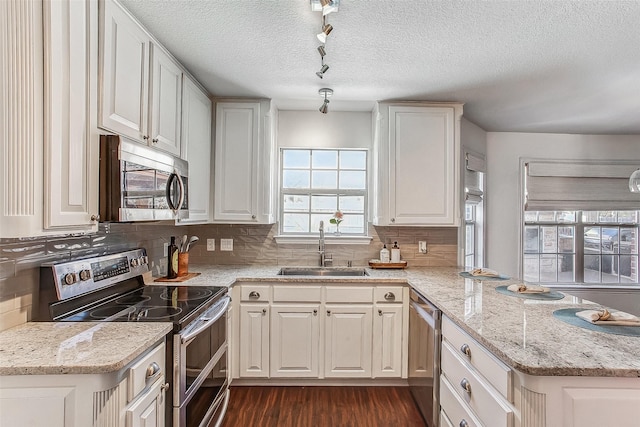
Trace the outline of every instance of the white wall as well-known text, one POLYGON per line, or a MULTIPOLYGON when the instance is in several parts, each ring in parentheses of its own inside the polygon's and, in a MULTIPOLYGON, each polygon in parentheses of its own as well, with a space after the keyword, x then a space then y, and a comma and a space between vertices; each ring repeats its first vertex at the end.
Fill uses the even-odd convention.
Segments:
POLYGON ((519 165, 522 158, 590 160, 606 159, 617 160, 630 160, 637 159, 640 168, 640 135, 617 136, 605 135, 536 134, 526 133, 502 133, 488 132, 487 137, 487 192, 486 196, 487 210, 486 222, 487 226, 487 266, 514 277, 520 276, 521 205, 520 204, 521 190, 519 165))
POLYGON ((461 118, 461 144, 463 148, 463 156, 464 154, 465 148, 478 154, 486 155, 486 145, 487 132, 465 118, 461 118))
POLYGON ((278 121, 278 147, 345 148, 372 148, 372 112, 330 112, 324 115, 317 111, 294 111, 280 110, 278 121))

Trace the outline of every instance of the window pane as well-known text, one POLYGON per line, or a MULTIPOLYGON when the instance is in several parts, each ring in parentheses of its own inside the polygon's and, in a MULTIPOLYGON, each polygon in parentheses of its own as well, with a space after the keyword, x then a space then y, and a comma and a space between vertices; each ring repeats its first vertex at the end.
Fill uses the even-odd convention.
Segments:
POLYGON ((593 223, 597 222, 598 216, 598 212, 592 211, 584 211, 582 217, 583 217, 582 221, 586 223, 593 223))
POLYGON ((307 170, 283 170, 283 188, 309 188, 310 184, 309 171, 307 170))
POLYGON ((600 255, 584 255, 584 279, 585 283, 600 283, 600 255))
POLYGON ((366 151, 344 151, 340 153, 340 169, 355 169, 366 170, 366 151))
POLYGON ((533 222, 537 221, 537 211, 525 211, 524 214, 524 221, 527 222, 533 222))
POLYGON ((559 252, 574 252, 574 233, 575 227, 558 227, 558 236, 559 252))
POLYGON ((611 255, 602 255, 601 260, 601 279, 602 283, 617 283, 618 281, 617 271, 618 267, 618 258, 611 255))
POLYGON ((619 246, 620 244, 619 252, 622 254, 638 254, 638 229, 634 228, 621 228, 620 233, 620 237, 619 246))
MULTIPOLYGON (((328 232, 332 226, 329 222, 333 215, 332 213, 330 214, 311 214, 311 232, 315 233, 319 233, 319 225, 320 221, 324 221, 324 228, 325 232, 328 232)), ((334 227, 335 230, 335 226, 334 227)))
POLYGON ((539 253, 539 231, 537 226, 525 226, 524 249, 524 253, 539 253))
POLYGON ((636 211, 620 211, 622 212, 618 212, 618 222, 623 223, 634 223, 638 222, 638 215, 636 211))
MULTIPOLYGON (((364 233, 365 229, 364 215, 344 215, 343 221, 340 225, 340 233, 364 233)), ((335 231, 335 227, 336 226, 332 225, 332 230, 335 231)))
POLYGON ((309 214, 295 214, 283 213, 283 222, 282 226, 283 232, 298 233, 304 233, 309 232, 309 214))
POLYGON ((541 255, 540 260, 540 282, 557 282, 557 257, 554 255, 541 255))
POLYGON ((632 256, 620 255, 620 281, 624 283, 634 283, 638 281, 638 256, 632 256))
POLYGON ((542 232, 542 253, 557 253, 557 226, 552 226, 550 227, 540 227, 542 232))
POLYGON ((339 196, 339 209, 344 213, 364 213, 365 204, 364 206, 365 196, 339 196))
POLYGON ((312 168, 317 169, 338 169, 338 151, 318 150, 314 150, 312 156, 312 168))
POLYGON ((543 222, 554 222, 555 220, 555 214, 554 210, 549 212, 539 212, 538 215, 538 221, 543 222))
POLYGON ((317 212, 329 213, 332 216, 337 210, 337 196, 316 196, 312 196, 311 209, 312 211, 317 212))
POLYGON ((366 189, 366 171, 340 171, 340 189, 366 189))
POLYGON ((575 222, 576 220, 576 215, 575 211, 561 211, 563 212, 558 212, 557 218, 558 222, 575 222))
POLYGON ((308 169, 310 166, 310 150, 292 150, 288 149, 283 151, 283 168, 303 168, 308 169))
POLYGON ((616 211, 598 211, 598 221, 601 222, 608 223, 613 222, 617 222, 617 216, 616 211))
POLYGON ((601 230, 601 239, 602 251, 608 253, 617 252, 618 248, 618 238, 619 228, 613 228, 603 227, 601 230))
POLYGON ((317 189, 333 189, 337 188, 337 175, 336 171, 317 171, 313 170, 312 173, 312 188, 317 189))
POLYGON ((283 207, 285 211, 304 212, 308 212, 309 208, 309 196, 303 195, 284 195, 284 205, 283 207))
POLYGON ((523 277, 524 281, 533 282, 539 282, 539 255, 524 255, 523 260, 523 277))
POLYGON ((574 269, 575 255, 562 254, 564 255, 559 255, 558 274, 558 282, 575 282, 574 269))

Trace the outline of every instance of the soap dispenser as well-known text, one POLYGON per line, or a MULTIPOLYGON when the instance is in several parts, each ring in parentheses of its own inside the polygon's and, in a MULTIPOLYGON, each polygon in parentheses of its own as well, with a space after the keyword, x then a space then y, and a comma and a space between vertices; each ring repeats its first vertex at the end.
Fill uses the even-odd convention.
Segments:
POLYGON ((400 263, 400 250, 397 244, 397 240, 395 243, 394 241, 394 245, 391 250, 391 262, 394 263, 400 263))
POLYGON ((383 263, 389 263, 390 261, 390 253, 388 249, 386 248, 386 244, 384 244, 382 249, 380 251, 380 262, 383 263))

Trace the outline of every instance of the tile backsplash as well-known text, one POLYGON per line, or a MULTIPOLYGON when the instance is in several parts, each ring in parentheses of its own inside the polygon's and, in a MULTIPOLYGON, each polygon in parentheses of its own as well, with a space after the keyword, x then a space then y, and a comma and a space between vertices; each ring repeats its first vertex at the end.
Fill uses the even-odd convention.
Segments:
MULTIPOLYGON (((168 223, 100 224, 98 232, 94 234, 12 239, 0 239, 0 331, 24 323, 31 319, 31 305, 37 303, 39 280, 39 266, 43 263, 139 247, 146 248, 151 262, 154 276, 166 275, 166 260, 163 254, 164 244, 169 242, 171 235, 199 235, 200 241, 190 251, 190 263, 260 265, 289 265, 294 266, 319 265, 318 244, 277 244, 273 238, 277 231, 277 225, 203 225, 177 226, 168 223), (224 239, 233 239, 233 252, 220 251, 220 240, 224 239), (215 239, 215 251, 207 251, 206 239, 215 239)), ((384 241, 389 248, 396 240, 401 250, 401 258, 407 261, 409 267, 455 266, 457 262, 457 228, 399 227, 385 227, 369 226, 369 233, 373 239, 369 245, 343 245, 326 243, 326 252, 333 254, 333 266, 346 266, 349 260, 355 266, 367 266, 370 259, 377 259, 384 241), (418 243, 421 239, 427 241, 428 254, 418 253, 418 243)))

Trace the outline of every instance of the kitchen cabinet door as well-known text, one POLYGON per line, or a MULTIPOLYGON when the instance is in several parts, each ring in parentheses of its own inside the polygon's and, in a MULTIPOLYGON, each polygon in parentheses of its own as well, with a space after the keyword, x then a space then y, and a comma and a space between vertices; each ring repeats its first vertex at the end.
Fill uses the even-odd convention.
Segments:
POLYGON ((212 191, 212 170, 211 166, 212 160, 212 103, 206 94, 185 74, 183 77, 182 108, 181 157, 187 160, 189 164, 189 218, 185 220, 179 220, 178 224, 208 223, 212 220, 211 208, 212 191))
POLYGON ((96 231, 98 208, 98 135, 96 130, 94 102, 97 98, 97 5, 91 2, 59 1, 48 1, 43 3, 44 11, 45 80, 44 107, 45 128, 44 137, 44 158, 45 162, 44 191, 45 212, 44 229, 80 229, 84 231, 96 231))
POLYGON ((461 105, 455 104, 435 105, 414 103, 408 104, 379 104, 380 119, 376 139, 378 160, 379 192, 375 205, 374 223, 378 225, 415 225, 456 226, 460 224, 460 195, 459 122, 462 111, 461 105))
POLYGON ((157 380, 151 388, 134 402, 130 406, 126 411, 126 427, 164 427, 165 423, 165 395, 164 376, 157 380))
POLYGON ((402 304, 377 304, 373 318, 373 377, 400 377, 402 372, 402 343, 403 321, 403 308, 402 304))
POLYGON ((325 309, 325 347, 324 351, 325 365, 325 377, 371 377, 372 373, 372 315, 373 307, 369 304, 326 304, 325 309))
POLYGON ((308 305, 272 304, 271 311, 270 357, 271 377, 319 377, 319 318, 320 304, 308 305))
POLYGON ((150 104, 151 104, 149 133, 152 146, 180 157, 180 149, 182 86, 182 70, 160 47, 152 42, 150 43, 152 70, 150 86, 151 90, 150 104))
POLYGON ((275 162, 274 154, 271 103, 265 99, 254 101, 217 101, 216 106, 214 202, 214 221, 226 223, 246 223, 269 224, 274 222, 273 206, 274 178, 272 173, 275 162))
POLYGON ((124 9, 112 0, 105 0, 100 3, 100 45, 101 49, 100 68, 100 101, 99 126, 115 133, 127 136, 139 142, 147 143, 149 138, 148 128, 149 64, 150 37, 124 9))
POLYGON ((269 377, 269 338, 270 334, 269 321, 269 304, 240 304, 240 329, 239 334, 240 338, 239 347, 240 360, 239 373, 240 377, 269 377))

